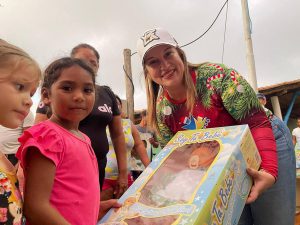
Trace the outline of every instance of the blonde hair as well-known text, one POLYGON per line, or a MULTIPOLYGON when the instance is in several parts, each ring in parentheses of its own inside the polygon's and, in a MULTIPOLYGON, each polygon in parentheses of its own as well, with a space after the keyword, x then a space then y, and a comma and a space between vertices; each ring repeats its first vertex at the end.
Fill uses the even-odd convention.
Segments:
MULTIPOLYGON (((31 66, 35 69, 38 76, 38 80, 42 79, 41 78, 41 71, 39 66, 36 61, 29 56, 25 51, 1 39, 0 40, 0 68, 9 69, 10 69, 10 71, 9 75, 10 75, 22 65, 31 66)), ((0 78, 1 80, 6 78, 7 77, 3 77, 0 73, 0 78)))
MULTIPOLYGON (((143 67, 145 80, 146 91, 147 97, 147 104, 148 120, 147 122, 151 128, 155 130, 156 132, 160 133, 159 131, 157 118, 156 111, 156 103, 158 98, 162 93, 162 87, 153 81, 151 79, 147 74, 146 68, 144 63, 143 67)), ((186 100, 185 104, 190 114, 192 114, 194 106, 197 96, 196 88, 192 78, 190 74, 190 69, 196 68, 197 65, 193 65, 187 62, 186 56, 183 50, 178 47, 176 49, 179 55, 183 62, 184 66, 183 83, 186 88, 186 100)))

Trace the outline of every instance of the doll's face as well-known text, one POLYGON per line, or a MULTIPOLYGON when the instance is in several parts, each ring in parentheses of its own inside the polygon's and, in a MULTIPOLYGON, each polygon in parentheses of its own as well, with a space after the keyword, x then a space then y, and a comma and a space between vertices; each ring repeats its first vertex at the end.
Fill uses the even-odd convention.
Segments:
POLYGON ((200 143, 193 151, 189 159, 189 168, 193 169, 204 168, 202 169, 207 169, 211 164, 215 158, 219 151, 219 144, 213 143, 205 144, 207 143, 200 143))

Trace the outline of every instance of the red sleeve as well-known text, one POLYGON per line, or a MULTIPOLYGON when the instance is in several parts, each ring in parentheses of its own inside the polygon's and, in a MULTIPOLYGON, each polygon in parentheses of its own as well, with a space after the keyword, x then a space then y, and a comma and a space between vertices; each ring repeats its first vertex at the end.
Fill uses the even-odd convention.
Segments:
POLYGON ((262 160, 261 167, 263 169, 268 172, 276 178, 277 178, 278 172, 278 161, 277 156, 276 143, 270 122, 264 112, 260 111, 255 111, 257 112, 253 112, 252 116, 247 119, 243 121, 243 123, 247 123, 249 126, 259 152, 262 160))
POLYGON ((277 179, 278 169, 277 155, 276 148, 276 144, 273 133, 271 128, 254 128, 250 130, 255 141, 261 157, 262 159, 261 168, 267 171, 271 174, 277 179))

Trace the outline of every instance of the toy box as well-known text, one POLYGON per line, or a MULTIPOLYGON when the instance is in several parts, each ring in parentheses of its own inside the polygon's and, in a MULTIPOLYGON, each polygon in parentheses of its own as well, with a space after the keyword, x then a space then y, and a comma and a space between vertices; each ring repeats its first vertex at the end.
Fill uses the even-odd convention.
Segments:
POLYGON ((215 225, 224 224, 233 225, 238 223, 241 214, 252 184, 251 178, 246 173, 247 166, 258 170, 261 160, 250 131, 247 125, 235 126, 178 132, 119 200, 123 205, 118 211, 110 210, 98 224, 124 225, 143 224, 151 225, 188 224, 215 225))

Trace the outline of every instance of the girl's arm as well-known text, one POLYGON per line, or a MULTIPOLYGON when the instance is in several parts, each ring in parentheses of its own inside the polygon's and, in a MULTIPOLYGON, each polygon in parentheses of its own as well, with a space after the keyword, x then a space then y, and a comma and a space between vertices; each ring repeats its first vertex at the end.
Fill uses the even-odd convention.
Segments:
POLYGON ((117 199, 108 199, 110 200, 101 201, 100 204, 100 208, 98 218, 98 220, 102 219, 103 216, 112 208, 116 208, 116 209, 121 207, 123 205, 119 203, 118 204, 117 199))
POLYGON ((109 129, 114 149, 116 154, 119 173, 116 190, 116 198, 118 198, 127 190, 128 186, 128 178, 127 161, 125 145, 125 139, 123 131, 123 129, 121 121, 121 116, 117 115, 118 116, 113 116, 113 120, 112 121, 109 125, 109 129))
POLYGON ((155 134, 153 134, 153 137, 149 138, 149 141, 151 145, 155 148, 157 148, 159 145, 159 143, 156 139, 155 134))
POLYGON ((27 164, 25 171, 26 179, 25 183, 24 204, 24 214, 28 222, 32 225, 70 225, 55 208, 51 205, 49 201, 54 179, 56 168, 54 163, 50 160, 45 157, 36 149, 32 147, 27 150, 26 160, 27 164))
POLYGON ((294 135, 292 135, 292 140, 295 147, 297 141, 296 140, 296 136, 294 135))
POLYGON ((134 140, 134 145, 133 149, 135 149, 139 156, 144 166, 147 167, 150 163, 149 157, 148 157, 146 149, 141 139, 138 131, 135 125, 133 124, 131 124, 132 135, 134 140))

